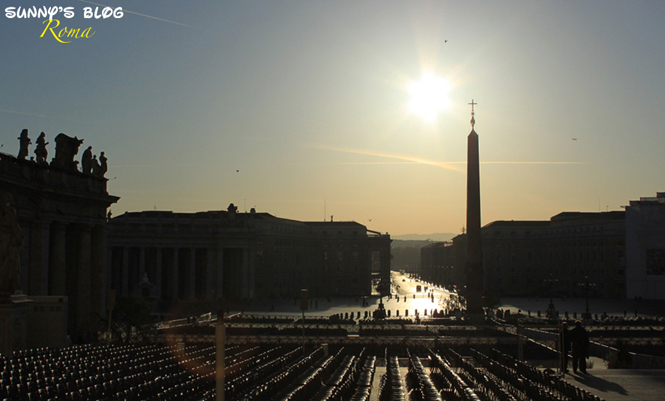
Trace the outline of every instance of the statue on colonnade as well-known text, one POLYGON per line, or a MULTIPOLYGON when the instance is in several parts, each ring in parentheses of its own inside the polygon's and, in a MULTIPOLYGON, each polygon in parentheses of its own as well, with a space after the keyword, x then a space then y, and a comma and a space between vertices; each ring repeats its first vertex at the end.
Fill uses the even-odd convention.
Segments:
POLYGON ((28 131, 27 129, 23 129, 20 135, 17 139, 19 139, 20 148, 19 151, 17 158, 24 161, 28 154, 28 146, 32 143, 29 137, 28 136, 28 131))
POLYGON ((42 132, 36 141, 36 147, 34 152, 36 156, 36 162, 40 165, 48 165, 47 159, 48 153, 46 146, 50 142, 46 142, 45 138, 45 134, 46 133, 42 132))

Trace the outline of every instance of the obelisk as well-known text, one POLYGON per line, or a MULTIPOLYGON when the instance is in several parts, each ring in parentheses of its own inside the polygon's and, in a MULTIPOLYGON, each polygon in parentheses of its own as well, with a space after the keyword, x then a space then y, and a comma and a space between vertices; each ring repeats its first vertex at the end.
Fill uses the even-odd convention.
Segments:
POLYGON ((483 305, 482 301, 483 291, 483 278, 481 232, 480 200, 479 158, 478 141, 478 136, 474 129, 475 121, 475 112, 474 107, 476 104, 473 100, 470 104, 472 107, 471 125, 472 129, 468 137, 467 176, 467 217, 466 221, 467 233, 467 259, 465 268, 466 276, 466 289, 467 315, 472 315, 483 316, 483 305))

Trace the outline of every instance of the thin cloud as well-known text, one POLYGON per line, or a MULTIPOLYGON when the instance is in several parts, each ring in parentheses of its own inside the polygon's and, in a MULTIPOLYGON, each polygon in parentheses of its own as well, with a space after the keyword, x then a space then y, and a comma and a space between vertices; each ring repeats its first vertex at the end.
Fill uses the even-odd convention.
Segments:
POLYGON ((114 168, 119 167, 126 168, 147 167, 164 167, 175 166, 179 167, 186 166, 197 166, 197 164, 193 164, 189 163, 190 164, 127 164, 113 165, 114 168))
MULTIPOLYGON (((324 146, 313 146, 311 147, 327 150, 348 153, 365 155, 403 160, 402 162, 344 162, 340 164, 424 164, 456 171, 463 172, 464 169, 453 165, 466 164, 466 161, 442 162, 434 161, 426 159, 409 156, 400 155, 355 149, 348 149, 324 146)), ((481 161, 480 164, 504 164, 549 165, 570 165, 589 164, 586 162, 571 162, 565 161, 557 162, 545 161, 541 162, 537 161, 481 161)))
POLYGON ((322 146, 314 146, 312 147, 328 150, 340 152, 364 155, 387 158, 395 159, 404 161, 409 163, 401 163, 404 164, 421 164, 434 166, 455 171, 463 171, 458 167, 452 166, 451 163, 434 161, 426 159, 410 156, 376 152, 356 149, 346 149, 322 146))
POLYGON ((407 165, 420 164, 416 162, 405 161, 403 162, 346 162, 338 163, 336 164, 349 165, 407 165))
MULTIPOLYGON (((140 13, 128 10, 123 7, 122 12, 136 15, 156 20, 173 24, 191 28, 198 29, 196 27, 182 23, 161 18, 140 13)), ((86 0, 78 0, 78 1, 94 5, 105 7, 110 7, 114 8, 114 7, 86 0)))
POLYGON ((480 164, 527 164, 558 165, 565 165, 586 164, 590 164, 587 162, 548 162, 526 161, 484 161, 486 162, 481 161, 480 164))

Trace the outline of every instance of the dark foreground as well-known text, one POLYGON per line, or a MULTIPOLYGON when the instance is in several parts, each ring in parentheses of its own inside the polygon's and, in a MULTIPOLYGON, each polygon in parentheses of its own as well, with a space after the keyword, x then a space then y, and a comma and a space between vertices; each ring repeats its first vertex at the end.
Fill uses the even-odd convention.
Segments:
MULTIPOLYGON (((506 353, 515 350, 499 345, 454 346, 382 345, 375 340, 362 344, 303 347, 297 344, 258 343, 228 346, 226 350, 226 400, 533 400, 598 400, 591 393, 515 359, 506 353)), ((2 383, 0 399, 23 400, 215 400, 215 346, 209 343, 179 344, 80 346, 59 350, 39 349, 15 353, 11 358, 2 360, 2 383)))

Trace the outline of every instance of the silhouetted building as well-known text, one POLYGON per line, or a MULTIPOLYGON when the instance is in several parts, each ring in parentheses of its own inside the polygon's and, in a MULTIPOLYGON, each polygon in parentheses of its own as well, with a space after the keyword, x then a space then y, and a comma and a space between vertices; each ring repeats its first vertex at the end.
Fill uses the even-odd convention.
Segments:
POLYGON ((304 222, 280 218, 266 213, 237 213, 231 204, 228 211, 212 211, 193 213, 176 213, 169 211, 150 211, 126 213, 111 220, 109 225, 110 273, 109 286, 120 294, 139 291, 138 285, 145 274, 155 287, 154 294, 159 300, 170 301, 181 299, 251 299, 265 297, 279 297, 292 298, 299 295, 302 288, 307 288, 315 296, 370 295, 373 275, 389 277, 390 265, 390 237, 369 230, 357 222, 304 222))
POLYGON ((615 298, 624 298, 626 294, 625 269, 625 213, 621 211, 595 213, 565 212, 554 216, 548 221, 494 222, 485 227, 483 238, 486 253, 484 258, 485 264, 486 288, 502 294, 533 296, 562 296, 615 298))
MULTIPOLYGON (((487 292, 501 296, 562 296, 583 297, 622 298, 626 297, 625 222, 623 211, 594 213, 564 212, 552 217, 549 221, 496 221, 488 224, 482 228, 483 263, 484 271, 483 277, 484 287, 487 292)), ((461 270, 466 262, 461 256, 467 238, 466 234, 453 238, 454 269, 461 270)), ((461 280, 456 284, 461 287, 468 283, 461 280)))
MULTIPOLYGON (((69 333, 80 334, 91 329, 90 324, 105 310, 106 209, 120 198, 107 194, 105 177, 81 173, 73 159, 76 152, 55 149, 60 159, 70 163, 64 166, 57 166, 46 162, 43 155, 38 162, 25 159, 28 144, 22 144, 20 159, 0 152, 0 192, 11 194, 24 239, 21 260, 21 290, 29 296, 68 296, 68 307, 69 333)), ((60 308, 59 304, 51 304, 48 308, 60 308)))
POLYGON ((452 242, 436 242, 421 248, 420 254, 421 274, 421 278, 425 281, 441 285, 448 286, 454 284, 454 280, 453 276, 454 270, 453 246, 452 242))
POLYGON ((627 269, 627 298, 639 297, 647 299, 665 299, 665 192, 659 192, 656 197, 643 197, 638 201, 630 201, 630 206, 626 207, 626 247, 627 269))

